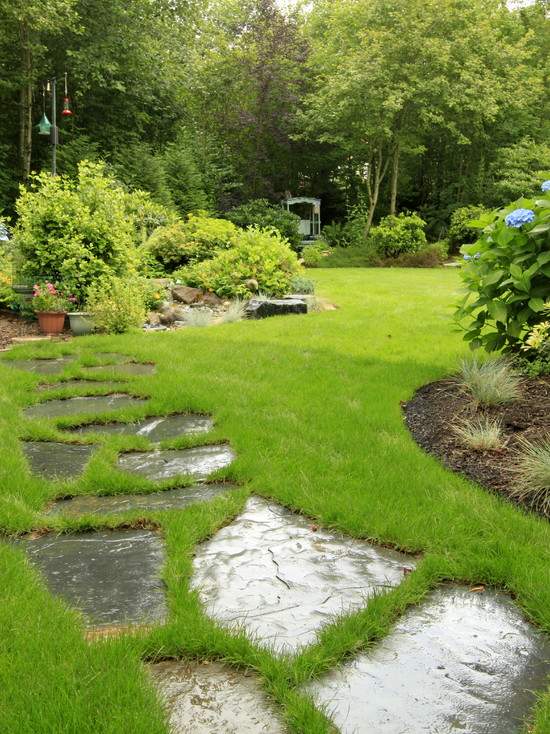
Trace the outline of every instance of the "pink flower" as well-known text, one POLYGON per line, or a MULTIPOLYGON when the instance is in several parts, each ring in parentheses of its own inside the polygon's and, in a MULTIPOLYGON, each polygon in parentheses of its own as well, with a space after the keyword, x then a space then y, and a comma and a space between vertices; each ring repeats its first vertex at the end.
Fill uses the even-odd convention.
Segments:
POLYGON ((57 295, 57 292, 55 286, 51 283, 49 282, 45 284, 48 291, 51 295, 57 295))

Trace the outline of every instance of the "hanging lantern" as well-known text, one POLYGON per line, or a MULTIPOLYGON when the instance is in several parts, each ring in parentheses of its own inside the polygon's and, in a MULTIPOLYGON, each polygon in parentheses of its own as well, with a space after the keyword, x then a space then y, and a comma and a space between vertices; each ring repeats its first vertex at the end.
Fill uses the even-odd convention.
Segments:
POLYGON ((69 117, 73 115, 70 104, 70 99, 68 93, 67 73, 65 71, 64 78, 64 90, 63 109, 61 113, 62 117, 69 117))
POLYGON ((52 126, 45 113, 45 111, 37 126, 39 134, 45 136, 49 136, 51 132, 52 126))
POLYGON ((63 109, 61 113, 62 117, 69 117, 73 115, 73 113, 70 106, 70 100, 68 96, 65 96, 63 100, 63 109))

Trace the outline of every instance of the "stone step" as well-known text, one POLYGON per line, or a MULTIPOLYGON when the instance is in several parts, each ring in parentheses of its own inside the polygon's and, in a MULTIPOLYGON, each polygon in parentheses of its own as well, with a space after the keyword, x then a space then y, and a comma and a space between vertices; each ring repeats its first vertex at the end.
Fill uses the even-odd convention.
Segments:
POLYGON ((121 470, 142 475, 153 481, 173 478, 179 476, 191 476, 197 479, 205 479, 215 471, 227 467, 233 460, 235 456, 231 448, 225 444, 218 445, 208 445, 178 450, 159 450, 143 452, 130 452, 124 453, 119 457, 118 466, 121 470))

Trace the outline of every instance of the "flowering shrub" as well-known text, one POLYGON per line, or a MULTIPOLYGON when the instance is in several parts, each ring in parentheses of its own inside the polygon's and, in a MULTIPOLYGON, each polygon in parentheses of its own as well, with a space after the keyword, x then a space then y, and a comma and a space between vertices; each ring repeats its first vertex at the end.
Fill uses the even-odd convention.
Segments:
POLYGON ((72 303, 77 299, 73 296, 67 297, 61 292, 50 282, 35 284, 33 288, 33 295, 31 303, 31 307, 35 313, 46 312, 66 312, 72 303))
POLYGON ((532 200, 523 199, 502 210, 494 211, 472 224, 482 230, 482 235, 476 243, 461 248, 467 263, 461 272, 468 293, 457 306, 456 318, 466 323, 464 339, 474 348, 484 346, 488 351, 503 350, 519 353, 532 331, 542 320, 546 302, 550 296, 550 189, 544 183, 542 197, 532 200))
POLYGON ((220 251, 214 258, 192 265, 177 272, 174 275, 189 285, 202 288, 215 293, 221 297, 231 297, 248 298, 256 291, 269 295, 280 296, 290 292, 293 277, 302 272, 298 262, 297 256, 286 241, 273 231, 250 228, 245 231, 241 231, 232 249, 220 251))

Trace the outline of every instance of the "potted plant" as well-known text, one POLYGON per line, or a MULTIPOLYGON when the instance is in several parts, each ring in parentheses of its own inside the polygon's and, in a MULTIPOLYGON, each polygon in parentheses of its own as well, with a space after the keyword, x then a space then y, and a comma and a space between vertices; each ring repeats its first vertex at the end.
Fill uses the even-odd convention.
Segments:
POLYGON ((47 282, 34 285, 31 306, 37 317, 41 332, 47 335, 54 335, 59 334, 63 330, 68 304, 68 299, 61 293, 57 289, 51 282, 47 282))
POLYGON ((85 335, 91 333, 94 328, 94 322, 91 312, 82 310, 68 312, 71 330, 75 336, 85 335))

